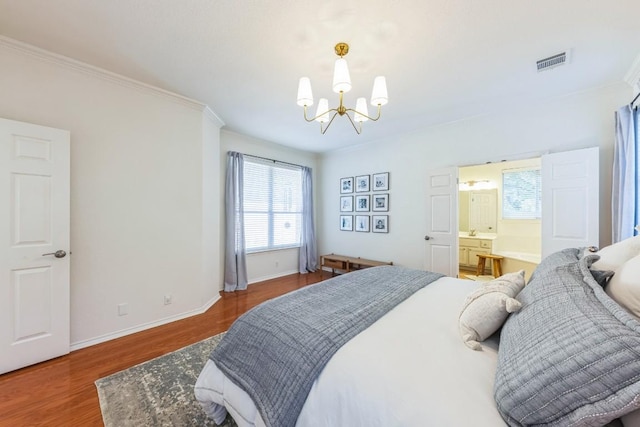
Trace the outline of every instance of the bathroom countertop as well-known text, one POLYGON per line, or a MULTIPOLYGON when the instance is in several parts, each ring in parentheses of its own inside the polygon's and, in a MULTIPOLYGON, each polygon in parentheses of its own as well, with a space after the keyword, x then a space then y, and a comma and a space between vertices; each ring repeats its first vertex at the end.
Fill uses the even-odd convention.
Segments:
POLYGON ((478 233, 477 232, 475 236, 470 236, 469 233, 465 231, 466 232, 459 232, 459 238, 481 239, 487 239, 492 240, 496 239, 497 235, 494 233, 478 233))

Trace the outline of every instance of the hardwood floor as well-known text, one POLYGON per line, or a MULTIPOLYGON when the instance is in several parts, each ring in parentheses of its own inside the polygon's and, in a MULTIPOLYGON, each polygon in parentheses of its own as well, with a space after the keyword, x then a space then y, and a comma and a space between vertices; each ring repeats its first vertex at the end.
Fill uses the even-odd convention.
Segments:
MULTIPOLYGON (((248 290, 231 293, 221 293, 221 299, 205 313, 107 342, 72 352, 68 355, 12 372, 0 376, 0 426, 103 426, 102 419, 94 381, 103 377, 175 350, 227 330, 236 318, 251 308, 266 300, 320 281, 322 276, 318 272, 304 275, 297 274, 250 285, 248 290)), ((325 279, 330 274, 325 272, 325 279)))

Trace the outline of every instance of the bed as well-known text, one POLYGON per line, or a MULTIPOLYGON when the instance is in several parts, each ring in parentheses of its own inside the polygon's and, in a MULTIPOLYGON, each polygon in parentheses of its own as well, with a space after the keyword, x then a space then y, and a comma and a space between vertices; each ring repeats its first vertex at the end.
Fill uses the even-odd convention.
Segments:
MULTIPOLYGON (((474 351, 462 340, 460 329, 461 307, 487 283, 438 276, 408 295, 337 349, 314 377, 309 390, 300 391, 301 406, 287 422, 272 417, 260 397, 250 397, 242 380, 230 379, 232 372, 221 370, 212 354, 194 386, 196 397, 209 417, 219 424, 229 412, 239 426, 427 426, 574 425, 604 425, 622 416, 628 418, 625 427, 636 425, 632 413, 640 404, 640 322, 606 294, 601 287, 612 275, 589 269, 598 256, 583 256, 582 250, 570 249, 544 260, 518 298, 523 308, 509 316, 501 331, 482 339, 480 351, 474 351), (561 349, 549 348, 556 343, 565 346, 555 338, 572 331, 582 339, 561 349), (602 348, 600 333, 615 335, 615 343, 602 348), (545 325, 545 332, 532 326, 549 319, 559 327, 545 325), (596 308, 575 316, 571 308, 585 306, 596 308), (605 329, 589 319, 592 315, 606 323, 605 329), (617 357, 610 361, 602 351, 614 352, 617 357), (551 387, 554 399, 540 395, 551 387), (550 367, 550 355, 556 355, 561 358, 550 367), (578 363, 568 350, 585 358, 578 363), (573 325, 559 318, 568 314, 573 325), (584 402, 585 387, 591 392, 584 402), (569 294, 564 302, 559 293, 569 294), (585 330, 575 332, 576 324, 585 330), (568 287, 567 280, 577 282, 568 287), (540 306, 551 312, 540 312, 540 306)), ((409 271, 400 267, 384 266, 347 274, 357 281, 366 283, 377 277, 409 271)), ((332 278, 326 286, 335 289, 344 288, 345 277, 332 278)), ((252 363, 260 365, 262 357, 259 353, 252 363)), ((281 391, 288 387, 273 386, 281 391)))

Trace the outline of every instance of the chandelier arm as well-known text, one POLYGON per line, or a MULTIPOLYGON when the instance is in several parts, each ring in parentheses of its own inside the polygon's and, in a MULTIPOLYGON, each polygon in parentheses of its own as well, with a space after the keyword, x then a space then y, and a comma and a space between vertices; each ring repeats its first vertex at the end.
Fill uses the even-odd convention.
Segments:
MULTIPOLYGON (((357 126, 356 125, 353 120, 349 114, 345 114, 347 118, 348 118, 354 129, 358 135, 361 134, 362 129, 358 130, 357 126)), ((351 110, 354 111, 356 110, 351 110)))
POLYGON ((346 112, 348 110, 344 107, 343 102, 343 91, 340 91, 339 94, 339 108, 338 106, 337 111, 340 115, 344 115, 346 112))
POLYGON ((330 113, 330 112, 334 111, 338 112, 336 108, 330 109, 312 118, 307 118, 306 111, 307 113, 307 107, 305 104, 304 109, 304 118, 307 122, 311 122, 324 115, 330 113))
POLYGON ((322 127, 322 123, 320 123, 321 125, 321 134, 324 135, 331 124, 335 118, 338 114, 337 110, 336 109, 328 110, 330 111, 336 111, 333 115, 329 122, 327 124, 323 131, 322 127))
POLYGON ((381 114, 381 106, 382 105, 378 104, 378 113, 376 118, 373 118, 367 115, 361 113, 354 109, 348 108, 350 109, 346 109, 346 111, 353 111, 353 112, 365 117, 370 120, 375 121, 376 121, 380 118, 381 114))

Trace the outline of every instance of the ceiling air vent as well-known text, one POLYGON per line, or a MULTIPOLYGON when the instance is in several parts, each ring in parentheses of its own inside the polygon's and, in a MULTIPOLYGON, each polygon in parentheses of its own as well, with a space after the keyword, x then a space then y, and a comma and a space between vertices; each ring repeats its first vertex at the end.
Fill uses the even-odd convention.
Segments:
POLYGON ((537 61, 536 63, 537 67, 537 71, 539 72, 551 69, 561 65, 563 65, 569 62, 569 50, 537 61))

